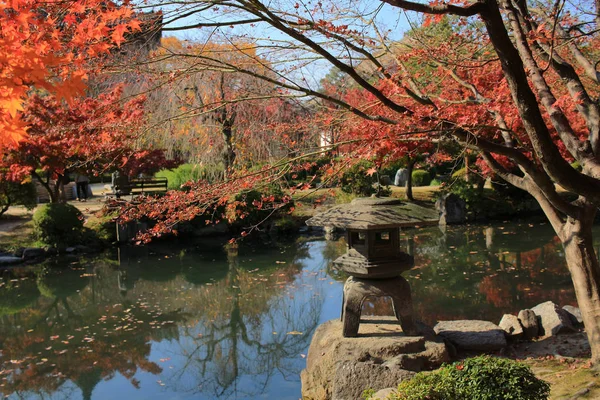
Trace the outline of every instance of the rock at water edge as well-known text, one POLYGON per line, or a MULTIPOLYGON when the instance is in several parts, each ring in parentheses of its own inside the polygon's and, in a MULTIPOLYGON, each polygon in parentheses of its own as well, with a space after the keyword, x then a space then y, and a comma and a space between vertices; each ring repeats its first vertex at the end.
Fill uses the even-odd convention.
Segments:
POLYGON ((541 334, 545 336, 553 336, 562 333, 575 331, 571 320, 566 311, 562 309, 556 304, 550 301, 547 301, 532 308, 532 310, 539 318, 542 330, 541 334))
POLYGON ((335 398, 360 399, 363 391, 370 388, 376 390, 396 386, 400 379, 404 379, 419 371, 433 369, 450 360, 445 344, 440 341, 429 340, 424 337, 405 336, 396 318, 390 317, 362 318, 358 337, 346 338, 342 337, 342 322, 338 320, 329 321, 319 326, 315 332, 308 352, 306 369, 301 373, 302 387, 302 398, 306 400, 322 400, 335 398))
POLYGON ((46 251, 42 248, 27 248, 23 250, 22 259, 27 260, 34 259, 43 257, 46 255, 46 251))
POLYGON ((0 256, 0 267, 9 266, 19 264, 23 262, 23 260, 21 257, 7 256, 0 256))
POLYGON ((567 305, 563 306, 563 310, 565 310, 569 316, 573 325, 582 325, 583 321, 581 311, 578 307, 575 307, 570 305, 567 305))
POLYGON ((459 320, 457 321, 443 321, 438 323, 434 328, 435 332, 440 336, 454 344, 457 348, 465 350, 488 351, 495 351, 504 348, 507 344, 504 331, 499 326, 488 321, 474 320, 459 320))
POLYGON ((519 320, 517 316, 510 314, 505 314, 502 318, 498 326, 503 329, 510 338, 515 339, 519 339, 524 335, 524 331, 519 320))
POLYGON ((539 336, 540 329, 539 324, 537 317, 533 311, 529 309, 523 309, 518 314, 518 318, 524 330, 525 338, 530 340, 535 338, 539 336))
POLYGON ((362 362, 345 361, 339 364, 336 369, 333 384, 332 400, 360 399, 365 389, 372 388, 376 390, 392 386, 396 386, 399 382, 412 378, 416 373, 411 371, 395 368, 391 369, 379 364, 362 362))

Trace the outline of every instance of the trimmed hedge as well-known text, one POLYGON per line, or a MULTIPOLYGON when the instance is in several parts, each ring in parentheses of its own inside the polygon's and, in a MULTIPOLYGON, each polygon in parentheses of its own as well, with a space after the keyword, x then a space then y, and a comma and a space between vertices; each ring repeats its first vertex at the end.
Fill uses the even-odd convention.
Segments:
POLYGON ((59 248, 63 248, 70 245, 77 244, 81 241, 84 221, 82 213, 75 206, 65 203, 51 203, 40 206, 33 215, 34 233, 39 240, 49 245, 59 248))
POLYGON ((421 170, 417 169, 418 170, 413 170, 412 175, 412 184, 414 187, 421 186, 429 186, 432 179, 432 178, 429 172, 425 170, 421 170))
POLYGON ((550 392, 550 384, 536 377, 528 366, 509 359, 486 356, 479 356, 450 364, 432 372, 420 372, 410 380, 401 382, 398 387, 398 393, 391 396, 392 400, 462 400, 466 399, 475 400, 547 400, 550 392))
POLYGON ((162 178, 167 178, 168 182, 168 190, 185 190, 186 188, 181 186, 190 181, 205 180, 212 182, 215 178, 224 176, 224 168, 222 164, 207 166, 203 166, 199 164, 183 164, 173 169, 165 169, 158 172, 155 176, 162 178))

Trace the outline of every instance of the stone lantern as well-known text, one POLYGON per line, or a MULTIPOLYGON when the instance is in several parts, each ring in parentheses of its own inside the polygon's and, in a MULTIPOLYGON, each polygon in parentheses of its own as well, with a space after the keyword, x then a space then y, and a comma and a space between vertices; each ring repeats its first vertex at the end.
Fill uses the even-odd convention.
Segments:
POLYGON ((391 297, 395 316, 399 321, 404 333, 408 335, 418 334, 413 318, 412 302, 409 283, 400 275, 414 265, 413 257, 401 251, 399 236, 401 227, 432 225, 438 224, 438 216, 435 211, 410 203, 391 198, 357 198, 349 204, 338 206, 316 215, 305 223, 310 226, 326 226, 345 229, 348 248, 346 253, 333 262, 350 276, 344 286, 342 311, 343 337, 354 337, 358 335, 362 305, 367 297, 391 297))

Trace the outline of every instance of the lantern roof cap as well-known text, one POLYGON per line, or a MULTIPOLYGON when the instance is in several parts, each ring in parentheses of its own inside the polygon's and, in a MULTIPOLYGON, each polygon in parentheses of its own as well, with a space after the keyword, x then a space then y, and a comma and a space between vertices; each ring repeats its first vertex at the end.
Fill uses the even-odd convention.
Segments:
POLYGON ((412 203, 406 202, 393 198, 385 197, 356 198, 350 203, 337 206, 316 215, 305 222, 310 226, 329 226, 340 228, 360 230, 383 229, 432 225, 438 224, 439 216, 435 210, 412 203))

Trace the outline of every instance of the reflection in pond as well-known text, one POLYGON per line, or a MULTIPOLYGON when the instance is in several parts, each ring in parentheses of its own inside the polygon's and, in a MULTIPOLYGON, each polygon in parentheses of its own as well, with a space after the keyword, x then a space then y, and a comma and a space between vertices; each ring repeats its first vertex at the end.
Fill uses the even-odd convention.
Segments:
MULTIPOLYGON (((182 248, 158 243, 148 247, 121 248, 118 253, 91 260, 61 259, 41 267, 5 271, 0 282, 0 394, 13 398, 102 399, 107 398, 162 399, 167 397, 202 399, 247 399, 262 398, 295 399, 300 397, 299 373, 304 367, 309 341, 318 324, 339 316, 343 275, 334 269, 331 262, 345 251, 345 240, 326 241, 301 238, 294 242, 273 244, 249 243, 234 247, 204 244, 182 248)), ((437 228, 402 231, 401 244, 415 257, 417 269, 405 273, 412 286, 416 316, 431 324, 437 320, 476 318, 498 321, 503 313, 530 307, 547 299, 562 304, 574 304, 574 296, 560 246, 547 225, 523 223, 488 226, 450 227, 444 232, 437 228)), ((365 304, 365 314, 392 313, 385 299, 365 304)))
POLYGON ((323 300, 322 265, 312 262, 309 254, 311 243, 305 242, 254 250, 250 247, 222 249, 218 248, 169 253, 157 249, 125 248, 118 255, 119 262, 100 260, 85 262, 62 260, 69 268, 42 268, 38 270, 16 271, 0 285, 1 312, 0 325, 0 393, 17 397, 92 398, 123 396, 127 393, 144 398, 162 398, 170 392, 195 398, 251 398, 277 391, 280 386, 289 386, 281 393, 291 398, 297 397, 299 374, 305 363, 301 355, 306 350, 311 336, 319 321, 323 300))

